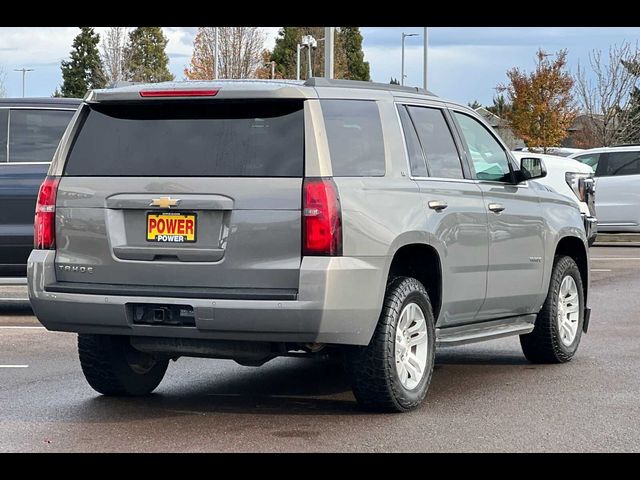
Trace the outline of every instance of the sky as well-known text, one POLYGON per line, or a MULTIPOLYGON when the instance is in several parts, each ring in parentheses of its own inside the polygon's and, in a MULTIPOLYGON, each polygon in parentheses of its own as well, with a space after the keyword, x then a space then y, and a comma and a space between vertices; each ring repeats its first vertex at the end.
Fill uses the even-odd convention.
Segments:
MULTIPOLYGON (((533 69, 536 49, 541 48, 550 53, 567 48, 569 69, 575 74, 577 66, 588 64, 589 52, 595 49, 607 51, 611 45, 627 41, 634 44, 640 40, 640 28, 622 27, 433 27, 428 29, 428 88, 437 95, 462 103, 477 101, 483 104, 491 104, 497 84, 506 82, 506 71, 514 66, 528 70, 533 69)), ((50 96, 61 83, 60 61, 68 58, 74 36, 79 32, 78 27, 0 27, 0 67, 4 72, 4 84, 9 97, 22 97, 22 74, 13 69, 34 68, 26 76, 26 96, 50 96)), ((370 63, 372 80, 388 83, 391 77, 401 79, 401 32, 421 34, 405 40, 405 85, 422 86, 423 27, 361 27, 365 59, 370 63)), ((170 60, 170 69, 177 79, 183 79, 183 70, 189 64, 196 27, 162 27, 169 40, 167 50, 170 60)), ((265 48, 273 48, 279 27, 262 27, 266 37, 265 48)), ((99 33, 109 27, 96 27, 99 33)))

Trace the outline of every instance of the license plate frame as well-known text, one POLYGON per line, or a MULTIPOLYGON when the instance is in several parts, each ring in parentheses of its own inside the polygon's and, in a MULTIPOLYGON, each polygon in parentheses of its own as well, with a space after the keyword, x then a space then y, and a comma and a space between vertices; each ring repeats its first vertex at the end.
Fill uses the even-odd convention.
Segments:
MULTIPOLYGON (((160 212, 156 211, 148 211, 145 217, 145 228, 146 226, 145 238, 147 242, 157 244, 168 244, 172 245, 188 243, 196 243, 198 230, 197 212, 181 212, 164 211, 160 212), (152 217, 156 217, 156 221, 161 220, 166 221, 168 217, 178 217, 176 220, 184 219, 186 224, 184 228, 188 228, 187 220, 193 220, 193 234, 185 233, 186 234, 172 233, 162 234, 157 232, 157 223, 154 231, 150 231, 150 222, 152 217), (182 240, 173 239, 177 237, 183 237, 182 240), (150 236, 155 234, 155 238, 150 236), (167 238, 162 240, 162 237, 167 238)), ((175 229, 178 230, 177 224, 175 229)))

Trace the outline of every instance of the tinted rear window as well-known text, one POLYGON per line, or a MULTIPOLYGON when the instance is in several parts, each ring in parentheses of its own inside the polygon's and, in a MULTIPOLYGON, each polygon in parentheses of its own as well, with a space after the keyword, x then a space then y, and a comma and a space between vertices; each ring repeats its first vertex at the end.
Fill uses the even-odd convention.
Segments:
POLYGON ((340 177, 385 176, 385 160, 382 128, 378 106, 374 101, 345 100, 322 100, 321 105, 328 139, 333 175, 340 177))
POLYGON ((598 176, 612 176, 635 175, 640 175, 640 151, 632 151, 630 152, 612 152, 603 154, 605 160, 601 163, 606 169, 600 168, 597 171, 598 176))
POLYGON ((302 101, 220 102, 182 102, 178 103, 146 102, 133 105, 99 104, 85 108, 83 124, 74 142, 65 167, 65 176, 172 176, 287 177, 302 177, 304 165, 304 121, 302 101))
POLYGON ((71 110, 12 109, 10 113, 9 152, 9 162, 50 162, 65 130, 75 112, 71 110))

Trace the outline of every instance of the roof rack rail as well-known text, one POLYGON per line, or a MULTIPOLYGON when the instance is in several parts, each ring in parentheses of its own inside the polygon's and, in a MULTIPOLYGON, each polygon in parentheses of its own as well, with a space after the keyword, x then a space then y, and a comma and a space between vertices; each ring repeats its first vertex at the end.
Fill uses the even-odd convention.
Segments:
POLYGON ((408 93, 414 93, 432 96, 437 96, 424 88, 404 86, 392 84, 364 81, 336 79, 329 79, 322 77, 312 77, 304 82, 304 86, 317 87, 331 87, 354 88, 394 91, 408 93))
POLYGON ((633 147, 640 146, 640 143, 623 143, 625 144, 619 144, 613 145, 610 147, 633 147))

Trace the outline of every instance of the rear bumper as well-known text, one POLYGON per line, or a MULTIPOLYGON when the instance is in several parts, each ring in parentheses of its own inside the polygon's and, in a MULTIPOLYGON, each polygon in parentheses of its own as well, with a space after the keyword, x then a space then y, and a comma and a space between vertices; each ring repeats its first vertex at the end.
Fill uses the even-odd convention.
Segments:
POLYGON ((582 215, 589 247, 594 243, 598 232, 598 227, 597 220, 595 217, 583 214, 582 215))
POLYGON ((384 294, 386 257, 305 257, 302 262, 297 300, 266 300, 144 296, 50 291, 46 288, 56 284, 54 264, 55 251, 34 250, 28 260, 28 289, 33 310, 41 323, 50 330, 85 333, 164 337, 284 342, 312 342, 338 344, 366 345, 371 338, 381 310, 384 294), (130 305, 145 303, 173 305, 190 305, 194 310, 196 327, 133 324, 130 305))

